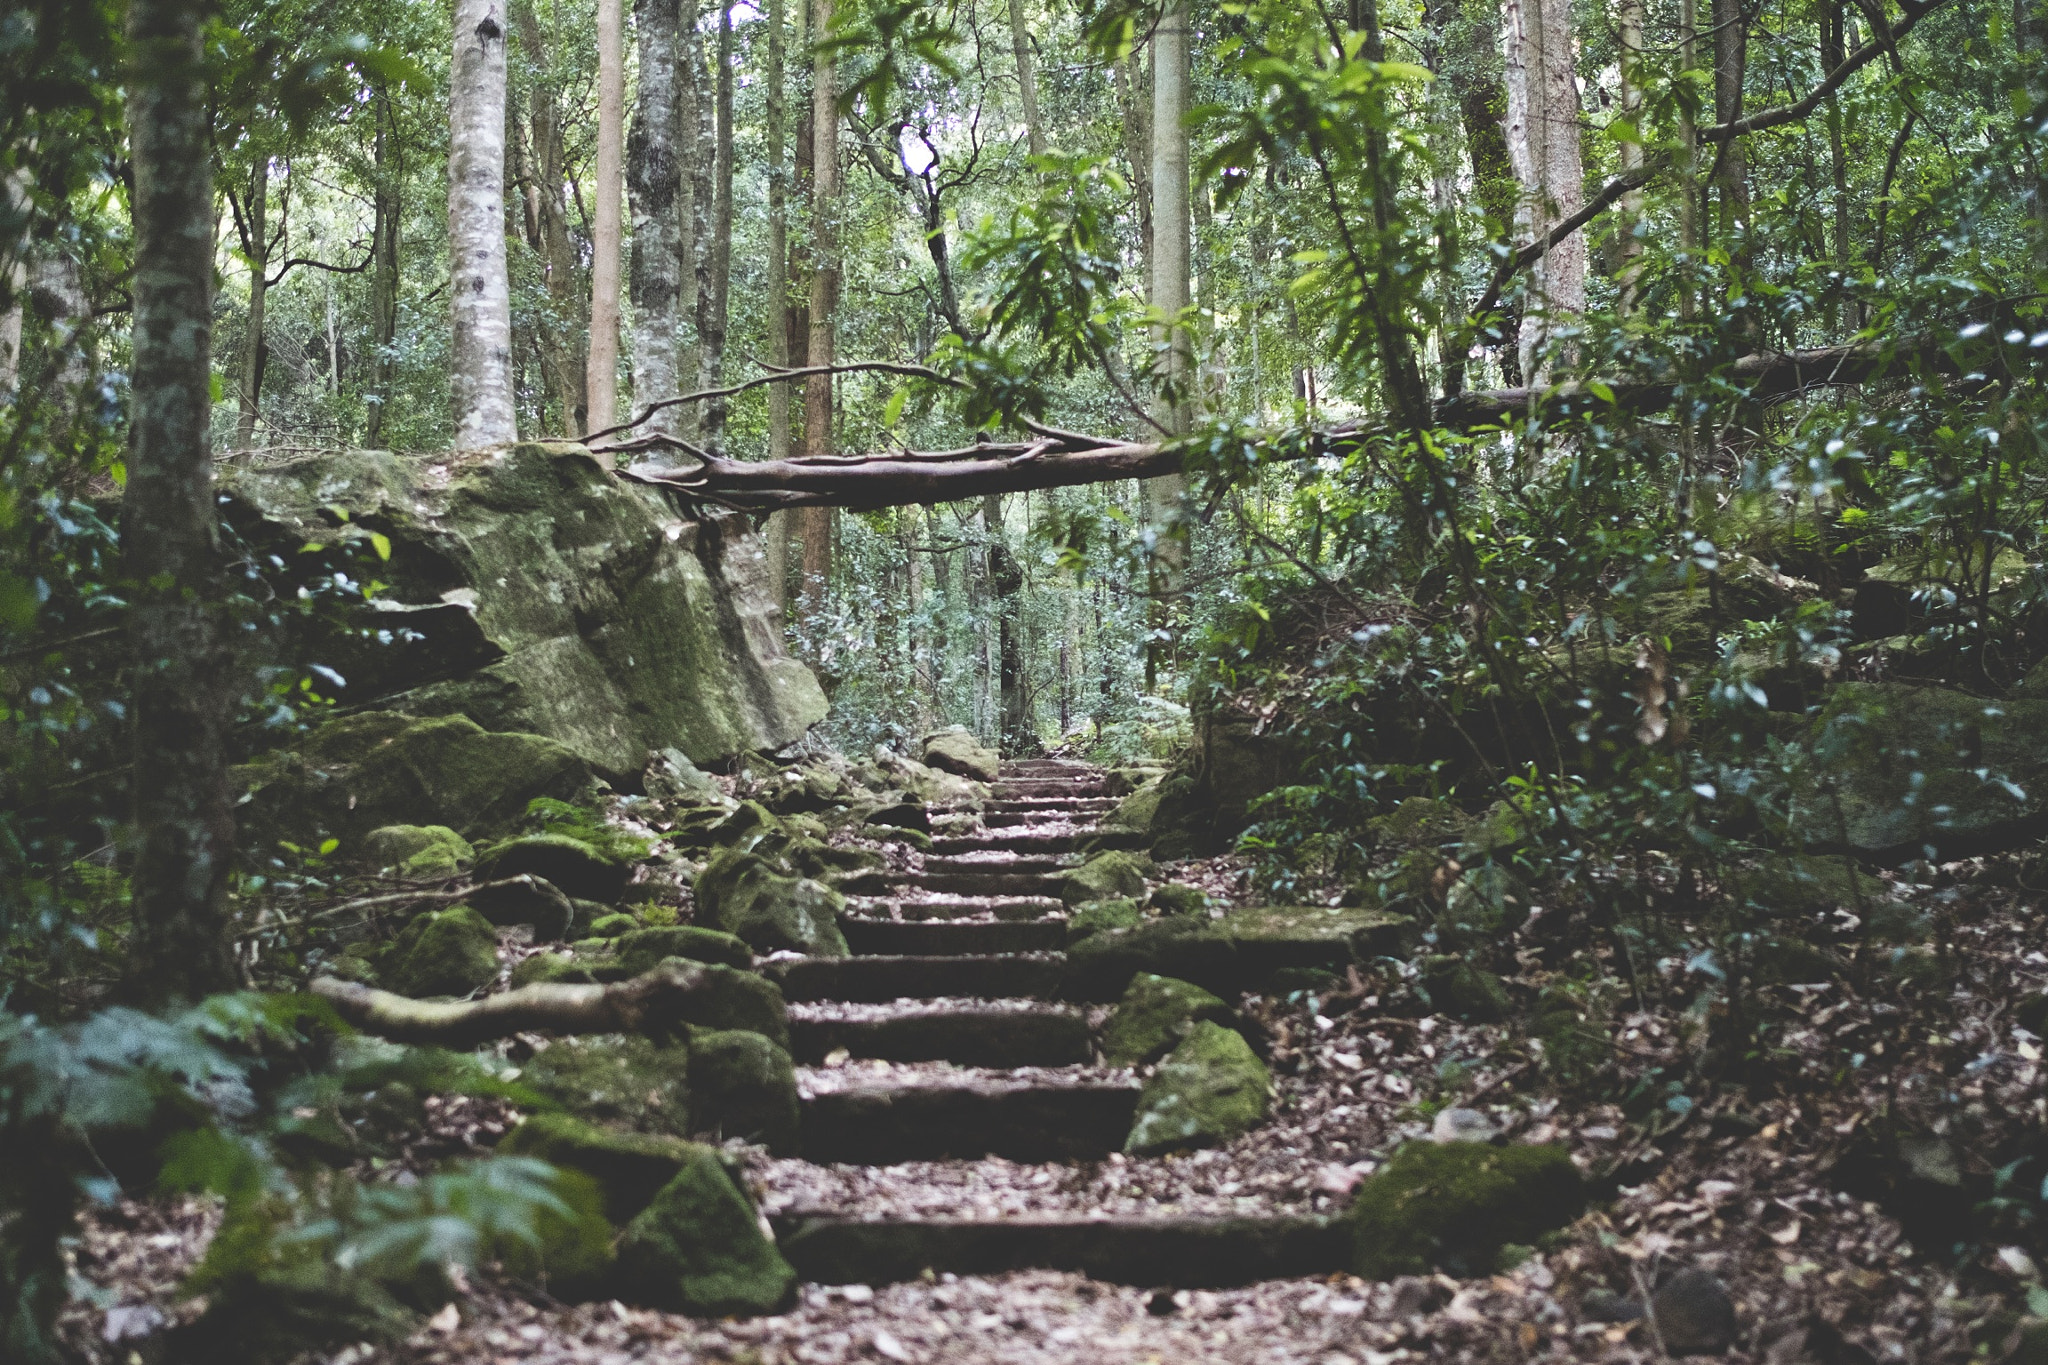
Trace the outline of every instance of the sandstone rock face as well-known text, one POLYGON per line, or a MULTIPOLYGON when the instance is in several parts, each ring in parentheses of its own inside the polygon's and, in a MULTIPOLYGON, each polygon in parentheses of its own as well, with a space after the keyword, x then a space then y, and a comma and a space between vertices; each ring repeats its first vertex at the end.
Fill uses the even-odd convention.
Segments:
POLYGON ((556 740, 607 778, 638 780, 652 754, 672 748, 696 763, 787 745, 826 714, 826 700, 811 672, 783 651, 778 610, 766 591, 765 559, 744 517, 687 517, 666 491, 619 480, 579 445, 527 443, 487 456, 402 457, 386 452, 345 452, 272 469, 234 471, 222 484, 230 517, 255 545, 290 557, 306 544, 383 538, 390 554, 377 575, 392 586, 351 624, 392 632, 397 641, 372 648, 341 638, 313 642, 312 654, 345 676, 344 703, 428 715, 464 715, 491 731, 531 733, 556 740))

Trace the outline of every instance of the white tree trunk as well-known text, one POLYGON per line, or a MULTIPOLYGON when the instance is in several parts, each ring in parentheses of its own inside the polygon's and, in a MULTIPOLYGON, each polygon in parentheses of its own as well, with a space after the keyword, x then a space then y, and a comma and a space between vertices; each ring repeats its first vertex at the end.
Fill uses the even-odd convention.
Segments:
MULTIPOLYGON (((627 176, 634 226, 631 260, 633 398, 636 409, 679 394, 678 333, 683 264, 679 197, 682 183, 678 158, 677 46, 680 11, 678 0, 636 0, 635 9, 639 58, 637 105, 627 148, 627 176)), ((656 416, 651 425, 658 430, 677 431, 682 417, 673 407, 656 416)))
MULTIPOLYGON (((1190 303, 1191 230, 1188 133, 1189 35, 1190 21, 1186 0, 1169 0, 1152 38, 1152 106, 1151 129, 1152 249, 1150 267, 1150 304, 1164 318, 1158 376, 1166 392, 1158 414, 1161 424, 1177 434, 1190 430, 1192 415, 1192 340, 1186 328, 1173 322, 1190 303)), ((1186 559, 1185 520, 1180 514, 1186 498, 1185 480, 1177 474, 1150 479, 1142 487, 1148 523, 1174 530, 1160 537, 1156 561, 1154 631, 1169 629, 1170 601, 1182 592, 1186 559)), ((1148 649, 1148 683, 1156 671, 1157 649, 1148 649)))
POLYGON ((587 431, 599 431, 616 424, 617 371, 619 348, 625 78, 624 73, 622 0, 598 0, 597 17, 599 117, 596 156, 590 336, 586 365, 587 431))
MULTIPOLYGON (((1524 243, 1540 238, 1583 206, 1583 176, 1578 123, 1580 106, 1574 68, 1574 47, 1569 0, 1503 0, 1508 100, 1507 142, 1523 191, 1520 215, 1524 243)), ((1518 340, 1524 373, 1537 380, 1536 361, 1553 334, 1584 310, 1587 255, 1582 231, 1553 247, 1529 272, 1530 295, 1518 340)))
POLYGON ((504 173, 507 84, 506 31, 500 0, 456 0, 450 108, 449 224, 453 326, 451 381, 456 449, 477 449, 516 440, 508 266, 504 214, 504 173))

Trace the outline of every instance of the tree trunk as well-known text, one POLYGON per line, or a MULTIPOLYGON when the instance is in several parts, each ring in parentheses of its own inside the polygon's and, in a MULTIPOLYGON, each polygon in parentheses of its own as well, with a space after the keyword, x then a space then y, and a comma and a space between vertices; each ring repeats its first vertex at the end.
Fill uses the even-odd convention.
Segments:
POLYGON ((453 334, 449 367, 456 450, 476 449, 516 441, 512 343, 504 197, 507 84, 506 34, 498 19, 496 0, 456 0, 450 107, 449 226, 453 334))
MULTIPOLYGON (((1159 318, 1161 351, 1156 379, 1161 398, 1156 416, 1161 425, 1178 435, 1189 431, 1192 421, 1193 340, 1180 316, 1190 303, 1190 261, 1191 241, 1188 134, 1187 130, 1190 20, 1186 0, 1170 0, 1153 34, 1151 136, 1152 241, 1149 304, 1159 318)), ((1147 523, 1161 531, 1152 563, 1153 644, 1147 650, 1148 686, 1156 681, 1158 657, 1156 643, 1170 627, 1173 606, 1182 591, 1186 561, 1185 480, 1177 473, 1149 480, 1143 487, 1147 523)))
MULTIPOLYGON (((832 24, 834 0, 811 0, 814 50, 812 104, 812 248, 807 365, 833 365, 839 281, 838 249, 839 179, 837 132, 839 120, 834 56, 822 43, 832 24)), ((803 553, 801 594, 812 612, 823 607, 831 576, 833 517, 829 509, 807 509, 800 519, 803 553)), ((808 378, 805 393, 805 453, 812 458, 831 454, 834 384, 829 374, 808 378)))
POLYGON ((267 214, 269 154, 259 152, 252 174, 245 218, 244 250, 250 269, 248 312, 238 389, 237 448, 253 448, 260 409, 262 380, 268 350, 264 342, 269 246, 267 214))
POLYGON ((30 224, 29 175, 26 167, 17 167, 0 186, 0 219, 18 228, 4 255, 4 277, 0 277, 0 293, 4 293, 6 306, 0 314, 0 400, 12 405, 18 388, 25 316, 23 290, 27 277, 27 258, 31 241, 28 229, 30 224))
POLYGON ((373 222, 371 300, 371 381, 364 440, 373 449, 381 442, 394 371, 392 351, 396 332, 403 167, 403 149, 388 88, 377 92, 377 125, 374 147, 375 175, 373 222))
POLYGON ((988 578, 998 625, 996 645, 999 711, 998 730, 1000 751, 1007 757, 1028 757, 1040 749, 1031 716, 1023 659, 1022 623, 1023 579, 1021 567, 1008 546, 1002 496, 998 494, 983 498, 983 517, 987 530, 988 578))
MULTIPOLYGON (((2015 0, 2015 37, 2025 81, 2019 93, 2031 123, 2038 128, 2048 110, 2048 0, 2015 0)), ((2048 160, 2043 157, 2036 142, 2028 148, 2028 196, 2032 213, 2034 233, 2032 259, 2036 271, 2048 271, 2048 160)))
MULTIPOLYGON (((677 55, 681 0, 634 0, 639 59, 637 106, 627 144, 626 173, 634 224, 630 269, 630 293, 633 306, 633 401, 636 408, 679 395, 678 335, 682 281, 681 180, 678 153, 677 55)), ((677 408, 658 413, 649 424, 653 430, 677 430, 677 408)))
MULTIPOLYGON (((1850 232, 1849 183, 1843 117, 1837 92, 1830 92, 1824 109, 1829 142, 1833 206, 1832 256, 1837 269, 1846 274, 1852 255, 1850 232)), ((1846 58, 1844 25, 1846 0, 1832 0, 1824 19, 1821 47, 1823 71, 1833 71, 1846 58)), ((1830 290, 1829 315, 1829 336, 1831 340, 1839 336, 1842 319, 1842 292, 1838 286, 1830 290)))
MULTIPOLYGON (((785 61, 786 0, 767 0, 766 143, 769 254, 764 328, 770 363, 781 368, 791 364, 788 331, 789 295, 788 189, 786 177, 787 106, 784 75, 785 61)), ((770 516, 764 529, 764 547, 768 562, 771 597, 780 609, 787 601, 789 513, 779 511, 770 516)), ((768 458, 786 460, 791 452, 789 385, 768 386, 768 458)))
MULTIPOLYGON (((712 197, 708 240, 700 253, 697 328, 699 343, 697 387, 705 390, 719 385, 723 375, 723 357, 728 327, 733 201, 733 36, 730 4, 721 0, 716 50, 717 68, 713 76, 712 197)), ((727 408, 724 398, 707 401, 701 408, 699 432, 704 445, 713 450, 721 448, 727 408)))
POLYGON ((1033 157, 1046 155, 1047 147, 1039 106, 1035 65, 1022 0, 1008 0, 1008 14, 1021 103, 1026 127, 1028 148, 1033 157))
POLYGON ((527 1031, 563 1034, 618 1033, 660 1037, 680 1033, 698 1012, 692 1006, 717 986, 704 966, 671 958, 639 976, 604 985, 536 984, 469 1002, 419 1000, 330 977, 316 978, 310 990, 330 1002, 343 1019, 364 1032, 398 1042, 465 1048, 527 1031))
POLYGON ((528 190, 534 244, 543 261, 551 317, 538 333, 546 381, 561 417, 560 430, 570 437, 587 430, 586 362, 572 334, 583 313, 578 282, 578 268, 563 197, 566 175, 562 120, 555 92, 547 78, 546 43, 530 0, 522 0, 511 11, 534 68, 541 76, 531 94, 530 125, 532 148, 528 190))
POLYGON ((598 84, 598 124, 592 232, 591 309, 585 384, 587 411, 586 430, 595 432, 617 424, 617 376, 619 347, 624 125, 624 56, 622 0, 597 0, 598 84))
POLYGON ((1151 275, 1153 230, 1153 193, 1151 181, 1152 143, 1150 85, 1144 78, 1135 50, 1125 61, 1111 63, 1112 80, 1119 100, 1125 154, 1129 168, 1137 221, 1137 244, 1148 287, 1151 275))
MULTIPOLYGON (((1716 123, 1727 124, 1743 117, 1747 40, 1744 0, 1712 0, 1711 15, 1715 38, 1714 101, 1716 123)), ((1728 139, 1720 148, 1715 184, 1719 195, 1718 226, 1726 248, 1746 260, 1748 253, 1745 243, 1750 215, 1745 144, 1741 136, 1728 139)))
MULTIPOLYGON (((1505 0, 1506 64, 1509 115, 1506 140, 1524 191, 1520 215, 1526 242, 1541 239, 1558 222, 1573 215, 1583 205, 1583 173, 1578 126, 1580 108, 1575 76, 1569 0, 1505 0)), ((1541 379, 1536 366, 1556 330, 1585 309, 1586 247, 1582 231, 1551 248, 1529 272, 1529 301, 1520 327, 1519 357, 1524 374, 1541 379)))
MULTIPOLYGON (((1644 0, 1621 0, 1618 17, 1620 69, 1620 116, 1634 127, 1635 135, 1621 144, 1619 161, 1623 174, 1640 169, 1643 163, 1642 116, 1644 102, 1640 66, 1644 50, 1644 0)), ((1620 288, 1618 307, 1623 312, 1632 311, 1641 270, 1637 263, 1644 249, 1636 231, 1642 212, 1642 192, 1632 191, 1622 199, 1621 238, 1618 251, 1620 288)))
POLYGON ((232 683, 218 615, 221 587, 209 429, 214 213, 208 100, 200 36, 207 0, 130 0, 128 112, 134 183, 134 244, 131 445, 121 528, 125 576, 132 585, 134 796, 133 928, 128 945, 129 990, 147 1004, 194 999, 239 985, 229 945, 225 888, 233 852, 234 825, 226 778, 232 683))
MULTIPOLYGON (((713 167, 715 135, 702 42, 698 32, 699 0, 685 0, 680 21, 676 68, 678 155, 681 178, 680 220, 681 304, 691 322, 691 342, 678 348, 679 383, 688 387, 699 368, 703 344, 698 324, 703 322, 708 290, 707 254, 710 246, 713 203, 713 167)), ((677 415, 681 429, 695 435, 701 416, 701 405, 693 405, 677 415)))
MULTIPOLYGON (((1509 105, 1502 75, 1498 10, 1485 0, 1426 0, 1425 21, 1439 32, 1473 177, 1474 192, 1496 254, 1511 247, 1514 238, 1518 187, 1504 132, 1509 105)), ((1446 356, 1445 392, 1454 396, 1465 384, 1463 355, 1446 356)), ((1505 382, 1519 384, 1522 374, 1513 344, 1498 348, 1505 382)), ((1510 316, 1504 333, 1511 342, 1519 330, 1519 316, 1510 316)))

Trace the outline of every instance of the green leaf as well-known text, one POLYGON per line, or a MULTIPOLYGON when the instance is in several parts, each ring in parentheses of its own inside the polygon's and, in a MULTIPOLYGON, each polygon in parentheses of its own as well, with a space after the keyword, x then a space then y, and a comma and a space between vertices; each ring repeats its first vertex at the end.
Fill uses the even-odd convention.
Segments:
POLYGON ((882 425, 887 428, 894 428, 898 423, 904 409, 909 394, 906 386, 900 385, 895 388, 886 402, 882 417, 882 425))
POLYGON ((340 846, 339 838, 329 837, 320 844, 318 851, 321 856, 332 855, 340 846))
POLYGON ((388 537, 380 533, 372 531, 368 534, 371 545, 380 560, 388 561, 391 557, 392 547, 388 537))

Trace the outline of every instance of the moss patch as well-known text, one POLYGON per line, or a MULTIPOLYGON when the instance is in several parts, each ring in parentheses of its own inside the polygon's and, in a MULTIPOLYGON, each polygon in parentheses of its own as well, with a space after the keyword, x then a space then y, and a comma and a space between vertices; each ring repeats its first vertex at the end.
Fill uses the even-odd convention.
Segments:
POLYGON ((583 1118, 627 1129, 683 1137, 690 1133, 690 1052, 686 1045, 660 1044, 640 1036, 614 1034, 559 1038, 526 1064, 521 1078, 530 1088, 583 1118))
POLYGON ((1148 973, 1136 975, 1103 1030, 1102 1045, 1105 1061, 1114 1066, 1137 1066, 1152 1061, 1176 1047, 1199 1020, 1227 1023, 1233 1011, 1221 998, 1191 983, 1148 973))
POLYGON ((796 1274, 762 1231, 755 1211, 709 1147, 690 1147, 682 1168, 627 1227, 619 1246, 618 1276, 622 1289, 636 1301, 663 1310, 706 1316, 754 1315, 774 1312, 789 1302, 797 1284, 796 1274))
POLYGON ((499 972, 496 933, 489 921, 469 906, 456 906, 448 910, 424 912, 403 929, 385 958, 378 974, 398 993, 412 996, 465 995, 489 983, 499 972))
POLYGON ((495 880, 527 874, 545 879, 573 899, 587 900, 609 905, 618 899, 626 884, 630 868, 588 843, 562 834, 537 834, 512 839, 492 847, 477 859, 478 880, 495 880))
POLYGON ((650 969, 665 957, 678 957, 745 970, 752 967, 753 955, 747 944, 734 935, 698 926, 666 926, 631 930, 612 940, 618 966, 625 975, 636 975, 650 969))
POLYGON ((1077 908, 1069 917, 1066 929, 1067 942, 1071 945, 1105 930, 1135 928, 1144 922, 1144 917, 1135 901, 1128 898, 1117 898, 1087 903, 1077 908))
POLYGON ((1125 1150, 1136 1155, 1156 1155, 1167 1151, 1221 1145, 1265 1121, 1271 1102, 1271 1080, 1266 1068, 1239 1034, 1214 1022, 1194 1022, 1184 1039, 1144 1085, 1125 1150))
POLYGON ((794 1155, 798 1145, 800 1108, 793 1063, 788 1053, 755 1031, 696 1028, 689 1029, 690 1073, 694 1119, 698 1131, 760 1143, 779 1155, 794 1155))
POLYGON ((740 937, 758 952, 792 951, 821 956, 846 956, 849 950, 837 921, 845 901, 838 893, 812 879, 785 875, 761 853, 735 847, 714 855, 698 878, 695 890, 698 911, 710 924, 740 937))
POLYGON ((1146 895, 1147 877, 1154 870, 1149 858, 1123 851, 1113 850, 1096 855, 1081 866, 1059 873, 1052 879, 1062 900, 1071 906, 1094 901, 1122 898, 1140 900, 1146 895))
POLYGON ((391 825, 370 831, 364 838, 363 850, 365 861, 375 869, 395 871, 401 877, 423 880, 452 878, 472 865, 474 852, 470 843, 454 830, 444 825, 391 825))
POLYGON ((653 1134, 611 1132, 565 1114, 540 1114, 529 1117, 502 1140, 497 1150, 503 1154, 533 1157, 592 1177, 601 1188, 604 1214, 614 1223, 624 1223, 639 1213, 682 1168, 694 1148, 682 1140, 653 1134))
POLYGON ((1472 1143, 1409 1142, 1379 1172, 1362 1182, 1348 1215, 1354 1236, 1353 1270, 1371 1280, 1426 1273, 1436 1267, 1464 1277, 1485 1274, 1497 1268, 1503 1246, 1528 1243, 1575 1218, 1585 1204, 1581 1179, 1566 1150, 1560 1145, 1495 1147, 1472 1143))

